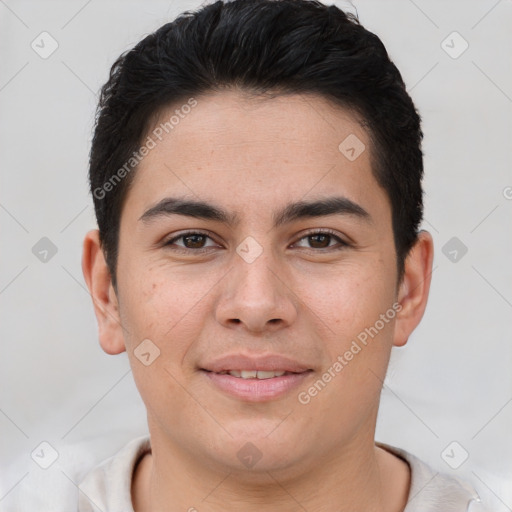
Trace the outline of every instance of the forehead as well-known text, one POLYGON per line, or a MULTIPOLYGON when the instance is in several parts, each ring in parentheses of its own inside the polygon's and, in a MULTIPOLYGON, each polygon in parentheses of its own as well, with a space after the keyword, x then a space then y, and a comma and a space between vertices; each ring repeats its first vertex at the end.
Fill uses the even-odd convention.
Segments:
POLYGON ((243 208, 249 200, 263 205, 286 197, 297 199, 309 195, 326 195, 338 192, 353 200, 370 202, 383 193, 372 174, 369 137, 354 114, 317 95, 287 95, 270 98, 254 97, 240 91, 224 91, 196 97, 194 108, 183 108, 191 102, 176 103, 162 111, 147 135, 155 141, 155 145, 140 163, 135 175, 130 194, 146 205, 163 197, 167 193, 198 196, 202 199, 221 200, 243 208))
MULTIPOLYGON (((297 152, 297 146, 304 147, 304 151, 314 150, 313 158, 317 157, 317 152, 338 153, 338 144, 350 134, 356 135, 361 141, 366 141, 367 136, 354 113, 318 95, 308 94, 290 94, 271 97, 251 94, 240 90, 227 90, 223 92, 205 94, 195 99, 196 106, 185 114, 178 115, 181 111, 185 112, 186 102, 178 103, 160 111, 151 133, 162 128, 170 133, 164 133, 165 142, 198 146, 198 150, 207 145, 218 150, 229 151, 229 147, 244 146, 265 146, 265 155, 274 149, 277 154, 284 154, 287 146, 290 150, 290 155, 297 152)), ((195 156, 199 157, 199 153, 188 157, 195 156)))

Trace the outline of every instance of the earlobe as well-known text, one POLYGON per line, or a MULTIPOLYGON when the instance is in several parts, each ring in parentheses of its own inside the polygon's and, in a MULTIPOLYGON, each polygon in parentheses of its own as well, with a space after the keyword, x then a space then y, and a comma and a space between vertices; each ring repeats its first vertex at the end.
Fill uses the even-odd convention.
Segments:
POLYGON ((111 276, 101 246, 98 230, 92 230, 86 234, 83 245, 82 265, 83 275, 93 301, 94 309, 98 324, 99 338, 100 344, 105 352, 109 354, 118 354, 125 351, 123 331, 120 319, 117 296, 112 284, 111 276))
POLYGON ((395 346, 402 346, 406 344, 409 337, 422 319, 427 303, 430 288, 433 258, 433 241, 431 235, 426 231, 421 231, 418 235, 418 239, 410 251, 405 262, 404 276, 400 285, 398 295, 398 301, 402 307, 399 313, 395 324, 394 343, 395 346))

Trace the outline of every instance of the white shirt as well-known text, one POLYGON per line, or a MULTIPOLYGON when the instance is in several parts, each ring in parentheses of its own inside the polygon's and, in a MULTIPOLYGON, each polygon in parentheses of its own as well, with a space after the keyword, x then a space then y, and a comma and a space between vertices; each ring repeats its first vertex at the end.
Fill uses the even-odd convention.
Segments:
MULTIPOLYGON (((146 435, 132 440, 117 453, 97 466, 88 473, 79 485, 79 512, 134 512, 131 497, 131 488, 133 471, 138 461, 143 455, 151 450, 150 437, 146 435)), ((404 512, 472 512, 483 511, 479 497, 475 490, 467 484, 453 477, 435 471, 413 455, 403 450, 383 444, 377 443, 381 447, 403 459, 408 463, 411 469, 411 482, 408 502, 404 512)))

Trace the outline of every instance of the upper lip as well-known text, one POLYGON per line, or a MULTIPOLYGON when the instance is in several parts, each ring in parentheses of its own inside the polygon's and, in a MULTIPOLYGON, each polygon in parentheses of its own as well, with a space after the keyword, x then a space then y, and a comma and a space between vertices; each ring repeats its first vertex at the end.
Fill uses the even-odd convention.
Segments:
POLYGON ((251 356, 242 354, 234 354, 221 357, 210 362, 201 367, 201 369, 217 373, 232 370, 251 370, 274 371, 284 371, 298 373, 310 370, 308 366, 285 356, 275 354, 261 355, 255 355, 251 356))

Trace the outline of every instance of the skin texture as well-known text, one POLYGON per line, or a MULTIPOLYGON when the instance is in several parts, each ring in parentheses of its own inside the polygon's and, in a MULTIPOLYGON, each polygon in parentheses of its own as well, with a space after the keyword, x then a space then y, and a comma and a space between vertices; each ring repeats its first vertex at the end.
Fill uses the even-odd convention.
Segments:
MULTIPOLYGON (((267 99, 249 97, 241 91, 231 90, 196 97, 198 104, 142 161, 122 210, 117 271, 117 292, 113 289, 96 229, 87 234, 84 243, 83 272, 94 302, 101 346, 108 354, 128 353, 135 381, 146 406, 153 453, 144 457, 135 472, 132 493, 135 511, 183 511, 195 507, 199 512, 228 510, 333 511, 402 511, 406 503, 410 478, 408 464, 373 444, 379 400, 392 346, 403 346, 423 315, 429 291, 433 251, 432 237, 424 231, 407 258, 404 279, 398 284, 389 199, 370 171, 370 140, 353 115, 318 96, 290 95, 267 99), (215 388, 199 369, 217 357, 235 353, 254 355, 274 353, 291 357, 313 369, 300 387, 277 399, 253 404, 227 395, 215 388), (341 214, 299 219, 274 228, 272 215, 290 202, 315 200, 335 196, 344 196, 368 211, 367 221, 355 215, 341 214), (238 215, 237 225, 177 215, 156 217, 146 222, 139 220, 143 213, 167 196, 206 201, 238 215), (351 345, 359 333, 374 324, 397 301, 401 311, 305 406, 298 401, 297 392, 307 390, 351 345), (148 367, 135 358, 134 349, 147 338, 160 349, 160 356, 148 367), (337 147, 349 134, 355 134, 367 148, 352 162, 337 147), (263 252, 249 264, 235 250, 248 235, 258 242, 263 252), (252 468, 245 467, 236 455, 248 441, 263 455, 252 468), (193 242, 178 238, 171 247, 163 244, 187 230, 209 231, 212 237, 193 242), (321 243, 310 232, 331 230, 348 245, 341 246, 335 237, 321 243), (194 253, 201 244, 207 247, 206 252, 194 253)), ((167 120, 177 106, 173 105, 161 118, 167 120)))

